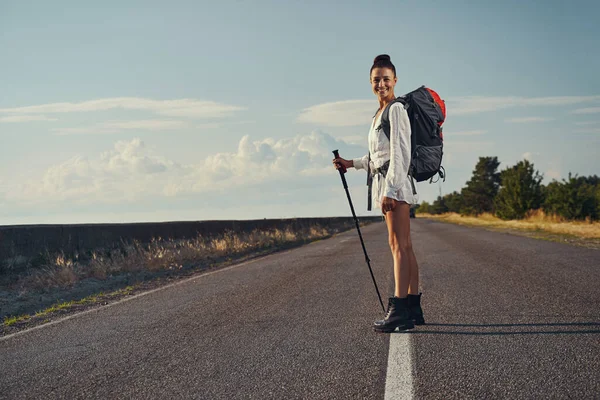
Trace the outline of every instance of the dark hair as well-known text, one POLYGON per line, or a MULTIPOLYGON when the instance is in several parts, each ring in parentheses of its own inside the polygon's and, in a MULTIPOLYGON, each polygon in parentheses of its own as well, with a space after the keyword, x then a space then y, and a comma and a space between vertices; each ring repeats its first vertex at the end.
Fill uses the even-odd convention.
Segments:
POLYGON ((395 67, 391 61, 390 56, 386 54, 382 54, 377 56, 374 60, 373 65, 371 68, 370 73, 371 74, 373 69, 376 68, 388 68, 392 70, 394 74, 394 78, 396 75, 396 71, 395 67))

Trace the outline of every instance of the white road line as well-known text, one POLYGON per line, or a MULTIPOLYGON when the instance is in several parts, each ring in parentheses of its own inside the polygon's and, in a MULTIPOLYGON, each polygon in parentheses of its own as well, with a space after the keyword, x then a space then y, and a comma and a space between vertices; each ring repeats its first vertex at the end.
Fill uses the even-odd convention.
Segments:
POLYGON ((394 333, 390 334, 390 339, 387 370, 384 400, 414 399, 414 394, 412 368, 412 362, 410 340, 410 334, 405 331, 400 333, 394 333))

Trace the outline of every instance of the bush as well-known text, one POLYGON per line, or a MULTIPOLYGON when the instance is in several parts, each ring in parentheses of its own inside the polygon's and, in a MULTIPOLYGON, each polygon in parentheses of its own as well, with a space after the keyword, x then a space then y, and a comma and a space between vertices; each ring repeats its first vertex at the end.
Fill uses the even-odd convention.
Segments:
POLYGON ((502 171, 500 176, 501 180, 501 187, 495 199, 496 216, 504 220, 517 219, 523 219, 529 210, 536 210, 540 208, 542 198, 541 181, 543 178, 528 160, 524 160, 509 168, 502 171))
POLYGON ((570 220, 583 220, 587 218, 591 220, 598 220, 600 215, 600 180, 597 176, 587 177, 580 177, 569 175, 568 179, 562 182, 554 181, 544 188, 543 193, 544 199, 542 207, 545 213, 558 215, 570 220))

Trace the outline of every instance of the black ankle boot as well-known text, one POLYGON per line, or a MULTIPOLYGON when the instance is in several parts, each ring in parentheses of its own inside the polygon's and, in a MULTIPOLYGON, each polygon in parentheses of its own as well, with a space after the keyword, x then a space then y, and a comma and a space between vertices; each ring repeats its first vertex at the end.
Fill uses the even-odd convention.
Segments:
POLYGON ((407 298, 400 298, 392 297, 389 298, 388 309, 384 319, 383 320, 375 321, 373 328, 376 332, 388 333, 393 332, 397 327, 401 331, 408 329, 414 328, 414 322, 409 318, 408 307, 408 302, 407 298))
POLYGON ((416 295, 412 295, 410 294, 407 296, 409 317, 414 323, 416 325, 421 325, 425 324, 423 313, 420 303, 420 300, 422 293, 416 295))

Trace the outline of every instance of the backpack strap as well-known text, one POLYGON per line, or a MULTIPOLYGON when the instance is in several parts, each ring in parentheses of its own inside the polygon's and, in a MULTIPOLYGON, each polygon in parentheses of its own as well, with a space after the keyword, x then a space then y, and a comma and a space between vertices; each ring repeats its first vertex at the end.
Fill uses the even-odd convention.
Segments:
MULTIPOLYGON (((367 207, 367 211, 371 211, 372 209, 372 187, 373 177, 371 173, 370 162, 371 162, 370 151, 368 154, 368 165, 366 169, 367 171, 367 182, 368 190, 367 207)), ((375 113, 372 118, 376 117, 379 111, 379 108, 375 113)), ((380 127, 376 128, 380 130, 380 127)))
POLYGON ((399 102, 405 106, 406 108, 407 100, 402 96, 400 96, 390 102, 383 111, 381 121, 381 129, 383 129, 384 133, 388 139, 389 141, 390 139, 390 133, 391 127, 389 119, 389 110, 392 104, 399 102))
POLYGON ((438 171, 438 176, 436 181, 433 181, 433 179, 435 175, 431 177, 429 183, 437 183, 441 177, 442 178, 444 183, 446 178, 445 170, 443 166, 440 166, 440 168, 438 171))
POLYGON ((408 175, 410 179, 411 187, 412 187, 413 195, 416 195, 417 194, 414 182, 414 179, 410 173, 408 175))
POLYGON ((367 210, 371 212, 372 206, 372 185, 373 177, 371 173, 370 162, 371 162, 370 151, 368 156, 367 175, 367 183, 368 189, 367 210))

